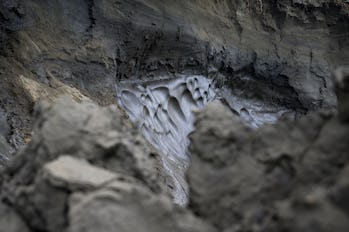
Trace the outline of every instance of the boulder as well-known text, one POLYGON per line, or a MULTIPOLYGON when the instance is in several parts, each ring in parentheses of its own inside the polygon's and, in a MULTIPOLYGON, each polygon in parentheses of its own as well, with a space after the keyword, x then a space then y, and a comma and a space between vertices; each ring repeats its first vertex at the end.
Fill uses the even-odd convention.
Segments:
MULTIPOLYGON (((214 225, 221 231, 347 231, 348 225, 347 172, 345 168, 349 163, 349 125, 341 119, 342 111, 339 115, 322 112, 310 114, 295 121, 285 117, 275 125, 268 125, 256 130, 246 126, 228 107, 216 102, 211 104, 202 112, 197 113, 196 131, 191 135, 191 141, 190 150, 192 154, 191 163, 187 175, 190 192, 190 207, 195 213, 214 225), (304 202, 313 200, 317 202, 310 206, 303 206, 304 202)), ((343 99, 339 98, 340 105, 343 99)))
POLYGON ((1 174, 1 198, 12 206, 15 210, 19 212, 31 229, 56 232, 63 231, 68 224, 67 209, 69 208, 68 201, 71 194, 76 191, 90 191, 100 188, 116 179, 121 179, 132 182, 147 189, 152 194, 162 194, 170 199, 170 189, 167 184, 171 182, 171 177, 165 172, 159 156, 145 141, 135 128, 130 126, 123 112, 119 110, 116 106, 100 107, 90 101, 84 101, 79 103, 68 97, 64 97, 53 103, 44 102, 36 108, 35 115, 37 117, 31 142, 11 160, 1 174))
POLYGON ((85 161, 69 156, 60 156, 58 159, 47 164, 43 168, 44 174, 49 181, 53 186, 60 187, 68 188, 69 190, 80 189, 98 188, 111 181, 117 178, 116 174, 101 168, 95 167, 89 164, 85 161))

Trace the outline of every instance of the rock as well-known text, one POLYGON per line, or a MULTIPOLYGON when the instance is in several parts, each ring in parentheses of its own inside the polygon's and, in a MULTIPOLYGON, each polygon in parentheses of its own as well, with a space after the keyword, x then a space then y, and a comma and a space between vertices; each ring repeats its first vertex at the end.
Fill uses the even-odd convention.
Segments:
POLYGON ((80 160, 70 156, 60 156, 58 159, 49 163, 44 166, 44 175, 48 175, 46 178, 50 181, 53 186, 60 187, 64 187, 70 189, 68 190, 80 189, 97 188, 117 178, 117 175, 113 173, 100 168, 89 165, 86 161, 80 160))
POLYGON ((100 231, 111 232, 116 230, 121 232, 164 231, 193 231, 202 232, 215 231, 212 227, 206 224, 195 217, 188 211, 174 207, 173 203, 167 198, 152 195, 148 190, 136 185, 124 183, 119 181, 115 181, 105 188, 86 194, 76 194, 71 197, 69 216, 70 225, 68 231, 71 232, 85 232, 100 231))
POLYGON ((22 218, 11 208, 2 203, 0 203, 0 221, 1 231, 12 232, 29 232, 29 230, 22 218))
MULTIPOLYGON (((233 115, 229 109, 219 103, 210 104, 202 113, 198 113, 196 126, 197 130, 191 137, 191 141, 190 150, 192 154, 191 165, 188 171, 188 180, 190 188, 190 206, 196 214, 200 215, 217 227, 220 231, 231 226, 231 225, 240 223, 240 220, 245 217, 244 213, 249 207, 253 207, 257 210, 264 210, 259 204, 251 204, 251 202, 255 202, 256 194, 260 194, 263 186, 262 185, 261 179, 264 174, 264 168, 257 160, 253 158, 253 131, 242 123, 238 117, 233 115)), ((265 217, 269 217, 264 212, 265 217)))
MULTIPOLYGON (((67 210, 67 204, 69 193, 68 188, 59 188, 52 185, 44 178, 39 174, 35 176, 34 184, 10 186, 14 189, 9 189, 9 185, 5 187, 2 192, 3 198, 9 201, 17 201, 11 206, 21 213, 22 218, 23 218, 32 231, 43 230, 54 232, 59 232, 64 230, 68 222, 65 215, 67 210), (12 196, 6 195, 6 189, 8 194, 12 194, 12 196)), ((41 169, 39 173, 43 173, 41 169)))
MULTIPOLYGON (((191 141, 190 150, 192 154, 190 167, 187 174, 190 191, 190 207, 195 213, 214 225, 221 231, 332 231, 333 227, 337 231, 344 231, 348 228, 347 201, 347 186, 344 168, 349 163, 348 150, 349 129, 347 124, 335 115, 320 113, 310 114, 293 122, 286 117, 275 125, 264 126, 257 130, 253 130, 245 126, 243 122, 226 107, 218 103, 212 103, 202 112, 197 113, 196 131, 191 135, 191 141), (302 201, 311 206, 303 207, 292 202, 302 201), (317 188, 321 192, 320 196, 312 191, 317 188), (278 209, 279 203, 284 206, 278 209)), ((339 98, 340 105, 343 99, 339 98)))
POLYGON ((56 88, 51 88, 48 86, 34 80, 28 78, 20 74, 19 79, 19 85, 20 83, 22 89, 27 92, 28 97, 29 97, 31 102, 34 103, 38 102, 41 100, 48 100, 52 101, 56 99, 61 95, 69 95, 75 99, 77 101, 89 100, 89 98, 85 96, 75 88, 62 84, 60 84, 60 86, 56 88))
MULTIPOLYGON (((37 120, 32 141, 25 148, 22 152, 18 153, 1 174, 1 199, 10 203, 9 210, 20 212, 21 216, 31 231, 43 231, 54 232, 67 231, 71 232, 88 231, 124 231, 202 231, 212 232, 216 231, 213 227, 192 214, 188 209, 180 208, 175 204, 169 194, 168 182, 173 178, 167 174, 158 156, 145 142, 134 128, 128 127, 122 112, 114 106, 106 107, 100 107, 89 101, 78 103, 69 98, 65 97, 53 103, 42 103, 36 110, 37 120)), ((5 228, 2 223, 0 218, 0 228, 5 228)))
POLYGON ((345 232, 349 227, 349 223, 348 216, 338 208, 333 206, 326 197, 326 191, 323 189, 317 189, 304 193, 298 193, 297 195, 290 199, 278 204, 278 215, 282 229, 298 232, 305 231, 314 231, 328 232, 332 231, 345 232))
POLYGON ((71 155, 76 157, 85 159, 98 166, 114 171, 132 176, 136 176, 144 177, 143 180, 153 187, 154 191, 160 191, 159 183, 157 178, 165 178, 160 172, 161 162, 156 152, 147 146, 143 138, 138 134, 137 130, 127 126, 124 115, 116 106, 112 106, 101 108, 89 101, 85 101, 79 104, 69 98, 58 99, 55 104, 44 103, 37 107, 36 115, 38 119, 35 125, 34 132, 35 136, 25 150, 17 157, 13 161, 8 167, 9 172, 13 172, 17 175, 9 181, 23 183, 32 183, 35 175, 41 166, 48 162, 55 160, 61 155, 71 155))
POLYGON ((116 106, 111 106, 102 108, 89 101, 78 103, 67 96, 52 103, 45 102, 36 108, 35 114, 37 118, 34 129, 34 135, 30 143, 6 166, 1 176, 1 198, 11 203, 16 210, 20 211, 23 217, 31 228, 40 230, 61 231, 66 227, 67 221, 65 216, 68 196, 73 191, 80 189, 88 190, 102 186, 115 178, 132 179, 140 185, 146 186, 150 192, 168 195, 172 191, 167 185, 173 180, 166 172, 158 155, 145 141, 139 134, 136 129, 128 126, 124 115, 116 106))

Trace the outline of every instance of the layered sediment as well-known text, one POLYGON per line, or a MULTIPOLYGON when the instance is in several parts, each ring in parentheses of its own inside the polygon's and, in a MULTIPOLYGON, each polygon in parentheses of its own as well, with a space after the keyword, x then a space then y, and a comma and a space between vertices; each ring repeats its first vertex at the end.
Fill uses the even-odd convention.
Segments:
POLYGON ((180 0, 176 1, 138 0, 133 1, 81 0, 73 1, 5 0, 0 2, 0 228, 8 232, 43 231, 47 232, 110 231, 193 231, 276 232, 285 231, 348 232, 348 114, 349 7, 347 1, 333 0, 256 0, 242 1, 180 0), (204 111, 193 114, 191 110, 202 109, 214 98, 221 101, 210 103, 204 111), (335 91, 334 74, 337 78, 338 103, 335 91), (60 95, 70 95, 61 100, 60 95))
MULTIPOLYGON (((190 75, 201 75, 214 81, 218 85, 229 86, 228 93, 234 97, 233 105, 235 101, 249 101, 249 107, 237 107, 237 113, 244 115, 253 115, 263 112, 264 106, 270 114, 283 110, 295 112, 296 116, 320 108, 334 109, 336 104, 331 73, 339 66, 347 64, 349 59, 348 38, 349 29, 348 4, 344 1, 327 0, 295 1, 288 0, 278 1, 255 0, 245 1, 199 1, 191 0, 166 2, 154 0, 136 1, 61 1, 47 2, 7 0, 1 2, 0 62, 1 76, 0 108, 6 112, 7 122, 10 130, 5 136, 10 144, 17 149, 30 139, 32 122, 29 116, 34 103, 41 99, 53 98, 57 95, 64 93, 86 96, 103 105, 115 103, 115 84, 116 80, 132 79, 136 80, 156 78, 160 76, 173 77, 177 74, 190 75)), ((257 126, 260 122, 251 122, 257 126)))

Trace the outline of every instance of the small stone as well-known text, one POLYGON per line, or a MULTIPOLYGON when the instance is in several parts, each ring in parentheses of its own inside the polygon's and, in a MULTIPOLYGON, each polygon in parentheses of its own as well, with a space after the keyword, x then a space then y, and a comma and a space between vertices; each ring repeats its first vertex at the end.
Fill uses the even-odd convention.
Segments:
POLYGON ((101 186, 117 178, 116 174, 106 170, 91 165, 85 161, 69 156, 61 156, 56 160, 45 165, 44 167, 44 171, 47 176, 48 180, 54 185, 60 187, 68 187, 69 189, 84 188, 96 188, 101 186))

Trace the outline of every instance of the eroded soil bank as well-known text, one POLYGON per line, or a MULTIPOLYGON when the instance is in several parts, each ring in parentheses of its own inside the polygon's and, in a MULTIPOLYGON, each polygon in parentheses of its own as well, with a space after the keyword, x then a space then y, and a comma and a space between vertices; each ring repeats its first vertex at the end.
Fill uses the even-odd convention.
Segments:
POLYGON ((174 1, 140 0, 133 1, 101 0, 53 1, 31 0, 26 1, 2 0, 0 7, 0 231, 12 232, 153 231, 278 232, 282 231, 347 232, 349 227, 349 176, 348 91, 349 29, 348 2, 336 0, 258 0, 240 1, 182 0, 174 1), (275 125, 263 125, 279 120, 275 125), (204 109, 194 114, 191 110, 204 109), (188 206, 179 207, 176 203, 188 206))
POLYGON ((35 112, 37 119, 32 140, 22 151, 17 154, 1 173, 0 228, 7 232, 40 231, 92 231, 143 231, 218 231, 289 231, 346 232, 349 225, 348 214, 349 164, 349 123, 348 99, 349 93, 349 72, 345 77, 339 77, 339 114, 313 113, 295 121, 285 118, 275 125, 263 126, 256 131, 247 126, 226 106, 218 102, 210 103, 206 109, 197 113, 196 130, 191 136, 191 163, 186 176, 189 186, 189 205, 185 208, 175 205, 168 185, 173 185, 173 179, 162 164, 162 154, 157 153, 130 124, 124 113, 114 106, 100 107, 90 101, 76 102, 70 98, 62 98, 51 104, 47 102, 41 103, 35 112))
POLYGON ((54 99, 61 94, 69 94, 79 101, 87 97, 102 105, 116 103, 115 84, 116 80, 133 79, 140 80, 165 76, 170 78, 179 75, 202 75, 224 86, 231 86, 228 91, 234 101, 227 104, 232 105, 242 101, 249 101, 256 109, 261 105, 268 105, 268 111, 272 112, 281 108, 290 109, 300 114, 321 108, 334 109, 336 104, 336 99, 333 89, 332 73, 337 67, 348 64, 349 57, 348 40, 349 26, 348 5, 345 1, 331 0, 318 0, 304 1, 284 0, 280 1, 264 0, 235 1, 187 0, 172 1, 144 0, 129 1, 105 0, 50 1, 32 0, 25 1, 11 0, 2 0, 0 4, 0 86, 0 121, 5 125, 0 131, 13 148, 17 149, 30 140, 32 124, 30 114, 33 110, 33 105, 40 99, 54 99))

